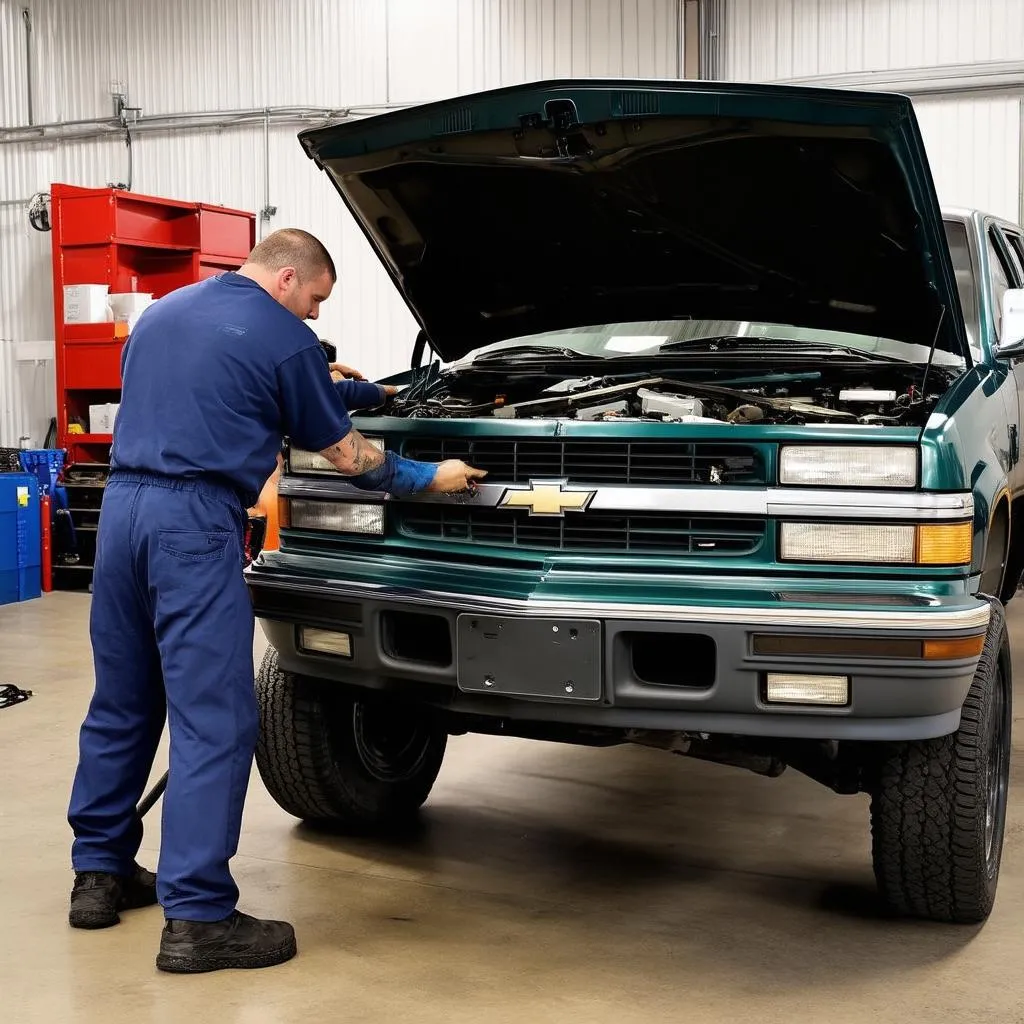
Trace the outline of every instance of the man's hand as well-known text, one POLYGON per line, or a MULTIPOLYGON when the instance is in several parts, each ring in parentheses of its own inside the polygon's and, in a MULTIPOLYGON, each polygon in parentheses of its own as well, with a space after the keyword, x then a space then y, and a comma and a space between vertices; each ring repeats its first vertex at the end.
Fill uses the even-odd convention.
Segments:
POLYGON ((363 382, 366 378, 358 371, 341 363, 331 363, 329 366, 333 380, 336 382, 346 378, 350 378, 363 382))
POLYGON ((440 463, 432 483, 425 489, 429 492, 440 493, 448 493, 459 492, 473 489, 476 480, 481 480, 487 475, 487 471, 471 467, 461 460, 451 459, 440 463))

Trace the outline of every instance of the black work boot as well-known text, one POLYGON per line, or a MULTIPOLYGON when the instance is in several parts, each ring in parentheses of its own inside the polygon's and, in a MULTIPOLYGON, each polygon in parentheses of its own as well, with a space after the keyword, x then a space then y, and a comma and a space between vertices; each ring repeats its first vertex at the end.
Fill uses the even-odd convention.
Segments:
POLYGON ((130 876, 120 876, 109 873, 85 871, 77 873, 71 894, 70 903, 69 922, 72 927, 86 929, 100 929, 119 924, 119 911, 150 906, 157 903, 156 878, 154 874, 136 864, 134 874, 130 876))
POLYGON ((199 973, 227 969, 251 969, 275 966, 291 959, 298 952, 293 927, 285 922, 260 920, 236 911, 220 922, 199 922, 168 919, 163 930, 156 966, 161 970, 176 973, 199 973))

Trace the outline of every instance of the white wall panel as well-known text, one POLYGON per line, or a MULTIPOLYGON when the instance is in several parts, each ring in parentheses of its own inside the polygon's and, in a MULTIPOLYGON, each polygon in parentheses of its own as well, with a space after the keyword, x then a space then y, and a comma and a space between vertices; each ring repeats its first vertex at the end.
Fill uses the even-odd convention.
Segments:
POLYGON ((773 80, 837 74, 1024 58, 1024 2, 1020 0, 727 0, 724 39, 724 77, 735 80, 773 80))
POLYGON ((46 69, 39 119, 53 121, 97 117, 110 113, 109 83, 119 81, 127 88, 130 101, 148 114, 268 106, 364 104, 385 101, 387 56, 385 28, 388 4, 377 0, 173 0, 33 0, 40 51, 40 67, 46 69))
POLYGON ((915 101, 915 108, 921 128, 940 201, 945 205, 973 206, 1015 222, 1022 218, 1020 187, 1021 138, 1021 101, 1015 98, 967 97, 965 98, 915 101))
POLYGON ((667 78, 680 77, 681 52, 676 28, 679 5, 675 0, 508 0, 500 5, 502 14, 501 45, 501 84, 555 77, 628 77, 667 78))
POLYGON ((19 447, 21 437, 29 438, 27 447, 41 447, 45 441, 51 417, 56 416, 55 374, 53 361, 19 362, 16 358, 16 343, 9 339, 0 338, 0 447, 19 447))
POLYGON ((21 13, 22 5, 11 0, 0 0, 0 127, 25 123, 28 116, 26 73, 25 31, 21 13))

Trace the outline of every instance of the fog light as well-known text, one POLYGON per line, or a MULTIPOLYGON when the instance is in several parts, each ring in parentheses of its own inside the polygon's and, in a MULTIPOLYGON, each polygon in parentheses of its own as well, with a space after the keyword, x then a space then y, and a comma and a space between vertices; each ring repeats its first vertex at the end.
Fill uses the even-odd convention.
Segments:
POLYGON ((842 706, 849 702, 849 678, 845 676, 783 673, 768 673, 766 677, 766 699, 767 703, 842 706))
POLYGON ((379 503, 334 502, 292 498, 290 504, 290 527, 297 529, 306 529, 379 536, 384 534, 384 505, 379 503))
POLYGON ((341 657, 350 658, 352 654, 352 642, 350 634, 309 627, 299 627, 299 645, 302 650, 319 652, 341 657))

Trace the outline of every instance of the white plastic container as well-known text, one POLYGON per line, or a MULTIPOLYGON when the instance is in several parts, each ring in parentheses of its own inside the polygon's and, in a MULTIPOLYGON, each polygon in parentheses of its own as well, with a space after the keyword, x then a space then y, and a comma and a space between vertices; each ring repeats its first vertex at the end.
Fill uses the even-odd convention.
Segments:
POLYGON ((114 320, 132 321, 133 314, 137 320, 138 315, 154 301, 151 293, 130 292, 126 293, 113 293, 107 296, 114 320))
POLYGON ((64 285, 64 323, 97 323, 109 321, 113 319, 109 304, 109 285, 93 284, 64 285))
POLYGON ((94 434, 111 434, 119 406, 119 403, 109 403, 89 406, 89 433, 94 434))

